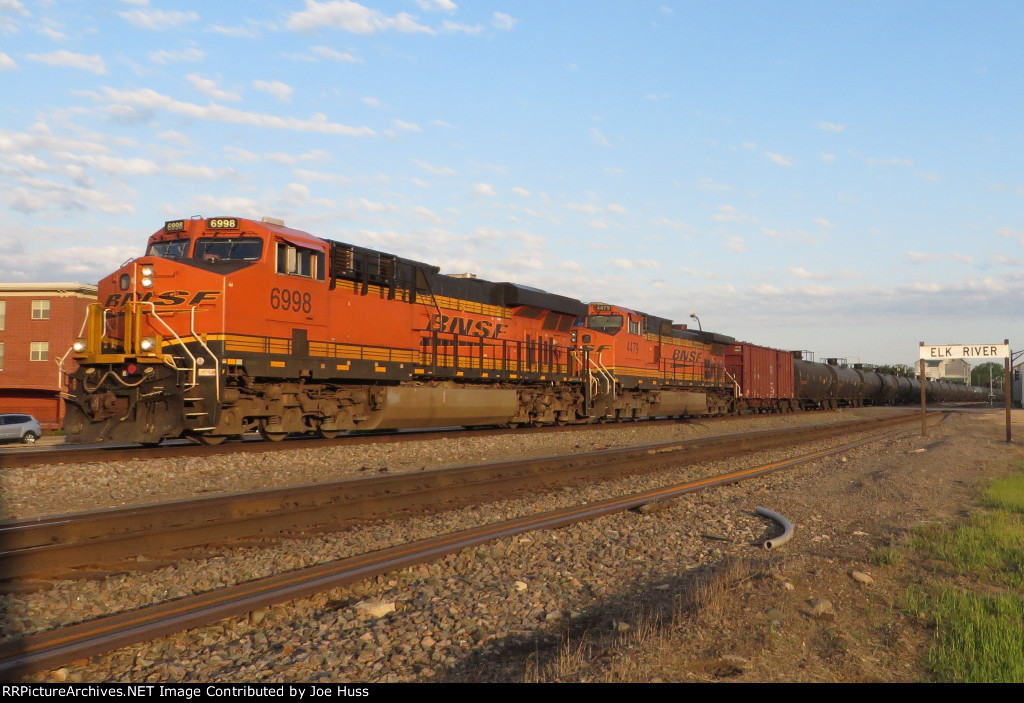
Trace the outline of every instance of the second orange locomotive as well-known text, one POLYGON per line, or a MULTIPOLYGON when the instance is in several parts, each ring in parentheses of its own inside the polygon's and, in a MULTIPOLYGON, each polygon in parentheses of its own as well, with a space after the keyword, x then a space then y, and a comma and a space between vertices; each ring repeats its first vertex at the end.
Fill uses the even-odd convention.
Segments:
POLYGON ((314 432, 326 437, 350 430, 463 425, 568 423, 604 419, 720 414, 735 408, 739 389, 726 364, 726 347, 733 339, 686 329, 668 320, 609 304, 583 302, 523 286, 441 274, 435 266, 343 243, 320 239, 275 221, 222 217, 171 221, 150 237, 146 253, 99 282, 99 303, 92 305, 73 354, 80 367, 70 379, 66 431, 68 442, 117 441, 152 443, 181 435, 212 444, 253 429, 272 441, 291 433, 314 432))

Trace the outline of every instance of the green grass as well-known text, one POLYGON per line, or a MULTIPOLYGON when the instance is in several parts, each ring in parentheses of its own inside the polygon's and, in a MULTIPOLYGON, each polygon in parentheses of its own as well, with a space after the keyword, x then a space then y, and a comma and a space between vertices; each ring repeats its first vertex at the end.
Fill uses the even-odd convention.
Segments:
POLYGON ((993 483, 985 492, 983 498, 984 504, 990 507, 1013 513, 1024 513, 1024 473, 1017 473, 993 483))
POLYGON ((1014 595, 983 595, 960 589, 946 588, 933 597, 920 590, 908 595, 908 607, 919 613, 925 613, 935 620, 936 640, 929 652, 927 665, 942 681, 964 683, 1007 682, 1024 682, 1024 629, 1021 624, 1024 617, 1024 600, 1014 595))
POLYGON ((871 562, 877 566, 888 566, 895 565, 901 562, 904 557, 903 553, 899 548, 892 546, 875 548, 870 556, 871 562))
POLYGON ((982 501, 990 510, 953 529, 932 525, 919 529, 911 544, 919 555, 937 565, 947 565, 958 577, 958 586, 910 587, 904 606, 913 616, 926 618, 935 623, 935 640, 928 656, 928 666, 941 680, 951 682, 1024 682, 1024 598, 1019 594, 1024 593, 1024 474, 1018 473, 993 483, 984 493, 982 501))

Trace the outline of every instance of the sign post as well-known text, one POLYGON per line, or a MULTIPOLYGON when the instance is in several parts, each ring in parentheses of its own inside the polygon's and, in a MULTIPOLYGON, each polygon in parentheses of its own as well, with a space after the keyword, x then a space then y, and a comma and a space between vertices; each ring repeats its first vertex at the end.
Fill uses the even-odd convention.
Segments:
POLYGON ((925 366, 927 360, 962 359, 992 359, 1005 358, 1004 389, 1006 408, 1006 440, 1009 444, 1012 440, 1011 429, 1011 392, 1010 369, 1010 353, 1009 340, 1005 339, 1003 344, 950 345, 926 346, 924 342, 920 342, 920 358, 921 362, 920 373, 922 413, 922 437, 926 434, 925 366))

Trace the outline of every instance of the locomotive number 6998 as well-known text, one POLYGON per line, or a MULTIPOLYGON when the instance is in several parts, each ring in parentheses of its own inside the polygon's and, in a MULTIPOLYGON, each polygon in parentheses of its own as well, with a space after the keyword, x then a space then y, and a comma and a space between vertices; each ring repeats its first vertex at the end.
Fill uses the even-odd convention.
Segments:
POLYGON ((302 312, 307 314, 311 313, 312 307, 311 293, 307 292, 304 293, 300 291, 274 287, 271 291, 270 298, 270 304, 273 309, 279 309, 287 311, 302 312))

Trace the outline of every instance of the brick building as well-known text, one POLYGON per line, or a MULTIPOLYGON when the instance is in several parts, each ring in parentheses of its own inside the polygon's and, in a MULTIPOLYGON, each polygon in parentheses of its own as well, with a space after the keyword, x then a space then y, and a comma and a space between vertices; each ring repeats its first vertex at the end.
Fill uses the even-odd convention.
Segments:
MULTIPOLYGON (((58 428, 63 421, 64 409, 61 393, 66 389, 61 372, 61 361, 79 335, 88 304, 96 302, 97 288, 94 284, 63 283, 0 283, 0 412, 28 413, 36 417, 45 428, 58 428)), ((69 357, 65 361, 65 372, 74 371, 75 363, 69 357)))

